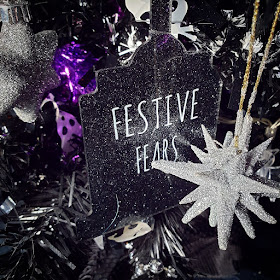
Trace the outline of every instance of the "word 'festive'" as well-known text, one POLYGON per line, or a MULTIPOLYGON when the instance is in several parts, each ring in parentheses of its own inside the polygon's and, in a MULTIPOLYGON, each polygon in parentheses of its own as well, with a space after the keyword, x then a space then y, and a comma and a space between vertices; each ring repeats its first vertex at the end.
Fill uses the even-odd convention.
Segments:
MULTIPOLYGON (((198 103, 196 100, 196 93, 200 90, 197 88, 192 91, 192 96, 193 97, 189 98, 190 91, 186 91, 184 101, 182 101, 179 93, 175 94, 177 96, 169 95, 163 98, 164 97, 159 97, 152 100, 151 102, 154 106, 154 113, 156 117, 156 123, 154 128, 159 129, 162 125, 167 126, 172 126, 170 108, 171 99, 173 98, 177 99, 177 110, 180 121, 184 123, 188 101, 191 98, 191 106, 190 119, 193 120, 199 117, 195 113, 195 107, 198 103), (160 106, 164 99, 165 100, 166 108, 166 116, 165 120, 160 119, 160 106), (165 124, 162 124, 163 120, 165 124)), ((148 118, 144 113, 145 107, 149 105, 147 101, 143 99, 137 106, 137 112, 140 117, 143 121, 143 126, 138 132, 132 131, 132 127, 136 127, 132 125, 133 121, 131 117, 132 113, 131 112, 133 108, 133 104, 128 104, 123 107, 124 115, 125 132, 124 134, 126 138, 131 137, 136 134, 140 135, 146 133, 150 125, 148 118)), ((119 107, 114 107, 112 110, 113 126, 115 138, 117 140, 119 140, 119 132, 122 122, 118 118, 117 114, 120 109, 119 107)), ((147 110, 150 112, 152 110, 147 110)))

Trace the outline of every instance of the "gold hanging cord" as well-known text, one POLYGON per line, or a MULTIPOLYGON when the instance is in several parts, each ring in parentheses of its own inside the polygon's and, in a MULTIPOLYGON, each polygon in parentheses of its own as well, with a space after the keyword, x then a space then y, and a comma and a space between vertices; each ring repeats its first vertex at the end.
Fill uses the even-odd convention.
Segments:
POLYGON ((263 57, 261 63, 259 67, 256 81, 248 104, 247 113, 249 115, 253 104, 255 100, 257 92, 257 88, 258 88, 263 71, 265 67, 266 62, 268 58, 269 52, 274 35, 276 26, 278 19, 280 11, 280 2, 279 0, 273 23, 271 29, 267 44, 266 45, 263 57))
MULTIPOLYGON (((239 137, 241 126, 240 117, 241 119, 243 114, 242 112, 248 86, 252 60, 253 50, 255 40, 256 26, 258 15, 260 0, 255 0, 254 7, 254 11, 252 21, 251 34, 246 68, 242 86, 238 114, 237 112, 237 117, 235 131, 235 138, 234 144, 237 149, 238 147, 239 137)), ((276 26, 280 11, 280 1, 279 1, 270 33, 268 41, 266 45, 264 53, 258 72, 256 81, 253 90, 250 97, 246 114, 250 116, 251 109, 256 97, 257 91, 260 81, 268 56, 271 45, 273 38, 276 26)))

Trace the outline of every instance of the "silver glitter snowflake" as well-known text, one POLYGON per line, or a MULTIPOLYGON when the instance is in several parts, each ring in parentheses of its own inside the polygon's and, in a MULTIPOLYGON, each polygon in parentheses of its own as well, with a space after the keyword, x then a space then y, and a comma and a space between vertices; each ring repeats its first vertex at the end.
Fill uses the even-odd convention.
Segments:
POLYGON ((202 163, 184 162, 173 162, 161 160, 152 163, 153 167, 167 173, 199 185, 196 189, 182 199, 179 204, 184 204, 194 202, 182 219, 183 223, 187 223, 210 207, 209 223, 211 227, 217 227, 218 237, 218 244, 220 249, 226 250, 235 213, 245 231, 249 237, 254 238, 255 234, 247 210, 248 209, 256 215, 262 220, 268 223, 275 224, 276 220, 264 210, 257 200, 256 194, 271 197, 278 197, 280 192, 278 188, 269 186, 251 178, 249 176, 253 175, 253 169, 264 151, 266 150, 272 139, 267 140, 250 151, 248 151, 252 125, 252 118, 246 115, 241 121, 242 127, 240 135, 238 149, 234 144, 233 134, 228 132, 221 147, 217 146, 216 141, 214 141, 203 125, 202 128, 208 153, 204 152, 195 146, 190 146, 201 162, 202 163))
POLYGON ((33 122, 36 118, 40 106, 42 93, 57 86, 60 81, 52 66, 54 52, 57 46, 57 34, 53 31, 45 31, 35 34, 33 34, 27 23, 18 23, 14 24, 3 22, 0 34, 0 96, 1 100, 0 105, 0 115, 12 107, 20 119, 26 122, 33 122))

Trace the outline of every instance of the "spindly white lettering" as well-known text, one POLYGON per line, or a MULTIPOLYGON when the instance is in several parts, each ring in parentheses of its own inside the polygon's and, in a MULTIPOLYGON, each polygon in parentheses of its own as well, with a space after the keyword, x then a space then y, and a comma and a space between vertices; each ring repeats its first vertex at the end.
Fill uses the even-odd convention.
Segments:
POLYGON ((129 118, 128 115, 128 108, 132 107, 132 104, 127 104, 129 105, 124 106, 125 114, 125 123, 126 133, 126 137, 130 137, 134 135, 133 133, 129 133, 129 122, 130 122, 133 120, 129 118))
POLYGON ((171 139, 164 139, 161 141, 156 141, 154 145, 150 144, 143 145, 136 148, 136 158, 137 174, 141 174, 141 172, 148 172, 151 168, 151 164, 153 161, 162 159, 167 160, 171 160, 176 161, 178 158, 178 151, 176 147, 176 143, 175 140, 177 137, 176 135, 171 139))
POLYGON ((189 91, 187 91, 185 95, 185 99, 183 109, 182 111, 181 102, 180 95, 181 94, 177 93, 177 97, 178 105, 179 113, 180 121, 183 122, 184 120, 185 113, 186 109, 187 101, 188 101, 189 91))
POLYGON ((193 92, 192 101, 191 116, 191 120, 193 120, 197 118, 198 118, 198 116, 194 116, 195 112, 194 113, 195 107, 196 104, 197 106, 198 102, 196 102, 196 92, 200 90, 197 88, 198 89, 194 89, 193 92))
POLYGON ((136 162, 137 168, 137 172, 139 175, 141 171, 140 166, 140 161, 143 159, 141 159, 139 150, 141 149, 141 146, 140 146, 136 148, 136 162))
POLYGON ((159 100, 163 99, 161 98, 163 97, 159 97, 157 98, 152 100, 152 102, 155 102, 156 106, 155 104, 156 108, 156 129, 160 128, 159 127, 159 100))
POLYGON ((121 136, 128 138, 137 135, 142 135, 164 126, 172 126, 179 122, 183 123, 187 118, 190 120, 194 120, 198 118, 197 109, 198 102, 197 99, 197 95, 199 91, 199 87, 191 91, 186 91, 183 95, 178 93, 175 95, 170 94, 164 97, 158 97, 149 101, 143 100, 137 104, 127 104, 122 109, 119 107, 115 107, 111 110, 113 119, 113 128, 115 140, 120 140, 121 136), (164 98, 165 100, 165 107, 160 101, 164 98), (133 115, 136 111, 137 115, 133 115), (166 118, 162 117, 166 114, 166 118))
POLYGON ((116 107, 112 109, 113 120, 113 124, 115 136, 115 139, 118 140, 119 138, 118 134, 117 125, 121 123, 121 121, 117 121, 116 118, 116 111, 121 108, 118 107, 116 107))
POLYGON ((141 109, 142 104, 146 104, 146 101, 145 100, 141 101, 138 105, 138 111, 140 116, 143 120, 145 124, 145 126, 143 130, 144 131, 138 132, 139 136, 140 134, 144 134, 147 131, 148 127, 148 123, 147 119, 143 113, 141 109))
POLYGON ((144 149, 144 154, 143 158, 144 162, 144 172, 146 172, 150 170, 151 169, 147 167, 147 160, 149 157, 147 155, 147 147, 149 146, 147 143, 145 146, 144 144, 144 147, 143 151, 144 149))
POLYGON ((169 126, 173 124, 171 123, 170 122, 170 99, 172 96, 173 95, 169 95, 165 97, 166 101, 166 106, 167 110, 166 108, 167 120, 167 124, 166 122, 165 126, 169 126))

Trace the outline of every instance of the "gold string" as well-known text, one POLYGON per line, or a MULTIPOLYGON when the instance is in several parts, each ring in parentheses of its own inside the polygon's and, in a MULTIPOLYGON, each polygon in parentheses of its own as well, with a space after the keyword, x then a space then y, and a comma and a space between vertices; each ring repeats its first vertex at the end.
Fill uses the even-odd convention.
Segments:
POLYGON ((264 54, 260 65, 258 71, 257 78, 249 102, 246 114, 250 115, 250 112, 253 104, 255 100, 255 98, 262 74, 265 67, 266 62, 269 54, 269 52, 274 35, 276 26, 278 19, 280 11, 280 2, 279 0, 278 4, 274 19, 271 29, 269 38, 265 48, 264 54))
MULTIPOLYGON (((255 40, 256 26, 258 15, 260 0, 255 0, 254 7, 253 17, 252 18, 251 33, 248 52, 247 63, 245 73, 241 90, 241 93, 239 105, 239 111, 242 111, 245 98, 248 86, 250 73, 252 59, 253 53, 253 49, 255 40)), ((235 141, 234 145, 237 149, 239 140, 239 135, 235 135, 235 141)))
POLYGON ((247 59, 247 63, 245 73, 241 90, 241 96, 239 106, 239 110, 242 110, 248 86, 250 73, 251 68, 251 64, 253 53, 253 49, 255 40, 256 26, 258 15, 260 0, 255 0, 254 7, 254 11, 252 21, 251 31, 251 35, 249 45, 249 51, 247 59))

